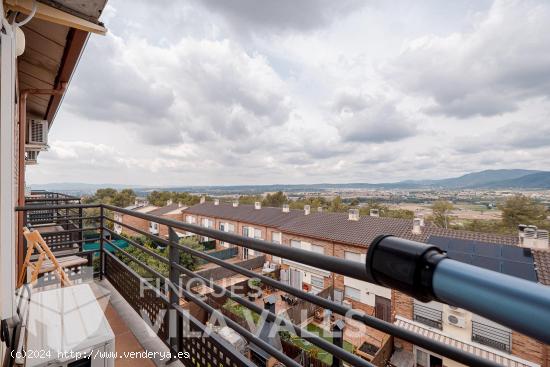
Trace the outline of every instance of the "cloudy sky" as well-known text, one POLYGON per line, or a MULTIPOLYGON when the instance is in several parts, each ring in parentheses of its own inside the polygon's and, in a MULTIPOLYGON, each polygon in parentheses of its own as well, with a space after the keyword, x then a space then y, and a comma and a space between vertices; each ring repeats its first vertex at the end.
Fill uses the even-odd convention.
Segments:
POLYGON ((480 169, 521 168, 550 170, 550 1, 500 1, 476 0, 448 1, 288 0, 199 0, 163 1, 110 0, 102 18, 110 32, 104 37, 92 35, 50 134, 50 151, 40 155, 40 165, 28 168, 29 183, 78 182, 147 185, 186 185, 349 182, 385 182, 406 179, 449 177, 480 169))

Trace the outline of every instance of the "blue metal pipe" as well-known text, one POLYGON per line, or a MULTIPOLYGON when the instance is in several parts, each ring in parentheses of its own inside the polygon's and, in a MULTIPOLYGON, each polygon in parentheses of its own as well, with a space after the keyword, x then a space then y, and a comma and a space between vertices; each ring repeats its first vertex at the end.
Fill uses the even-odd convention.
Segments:
POLYGON ((440 261, 433 272, 432 284, 434 293, 437 299, 448 304, 463 308, 544 342, 550 345, 550 287, 467 264, 446 258, 440 261))
POLYGON ((439 247, 391 236, 378 236, 370 246, 366 261, 367 281, 401 291, 423 302, 435 300, 465 309, 550 345, 550 288, 541 284, 452 260, 439 247))

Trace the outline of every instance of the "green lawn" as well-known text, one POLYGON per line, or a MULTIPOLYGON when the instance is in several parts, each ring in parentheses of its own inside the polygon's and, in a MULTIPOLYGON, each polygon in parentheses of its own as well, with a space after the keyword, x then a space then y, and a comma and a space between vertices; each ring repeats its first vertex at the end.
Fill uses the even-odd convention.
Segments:
MULTIPOLYGON (((291 337, 291 342, 302 349, 308 351, 313 350, 317 350, 317 358, 328 365, 332 365, 332 355, 316 346, 295 335, 291 337)), ((332 344, 332 337, 328 335, 329 333, 323 331, 321 328, 314 324, 308 324, 306 329, 311 332, 321 337, 332 344)), ((344 349, 349 352, 353 352, 354 348, 352 344, 344 340, 344 349)))

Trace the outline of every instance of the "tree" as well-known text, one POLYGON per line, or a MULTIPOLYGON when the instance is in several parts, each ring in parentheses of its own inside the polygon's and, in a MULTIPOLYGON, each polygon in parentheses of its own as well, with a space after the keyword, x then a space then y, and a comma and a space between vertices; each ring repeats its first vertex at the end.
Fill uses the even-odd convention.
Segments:
POLYGON ((506 200, 504 204, 500 205, 499 208, 502 212, 502 221, 504 226, 511 230, 515 230, 519 224, 536 225, 540 227, 547 227, 549 223, 546 219, 548 215, 548 209, 534 200, 524 195, 519 194, 511 197, 506 200))
MULTIPOLYGON (((195 271, 198 267, 201 259, 186 252, 180 250, 180 264, 191 271, 195 271)), ((180 240, 179 244, 190 248, 194 250, 200 251, 204 251, 204 245, 200 244, 197 238, 194 236, 192 237, 187 237, 180 240)))
POLYGON ((131 189, 124 189, 119 192, 115 193, 111 201, 112 205, 120 207, 126 207, 133 204, 135 201, 136 196, 133 190, 131 189))
POLYGON ((147 198, 149 202, 153 205, 158 206, 165 206, 168 200, 172 199, 172 193, 167 191, 153 191, 148 194, 147 198))
POLYGON ((331 212, 339 212, 346 211, 348 208, 348 206, 343 203, 341 198, 340 196, 336 196, 331 202, 328 210, 331 212))
POLYGON ((117 190, 112 188, 105 188, 101 189, 98 189, 94 195, 95 200, 96 200, 102 203, 109 204, 110 204, 113 197, 117 194, 117 190))
POLYGON ((454 209, 454 205, 451 202, 442 200, 437 201, 433 202, 431 208, 433 212, 433 223, 440 227, 448 228, 451 223, 451 219, 449 216, 450 212, 454 209))
MULTIPOLYGON (((191 194, 186 192, 155 191, 153 191, 148 194, 147 198, 149 202, 153 205, 160 206, 165 206, 168 200, 171 200, 175 203, 180 203, 184 205, 189 206, 194 205, 200 202, 200 196, 191 194)), ((210 198, 206 196, 206 200, 210 200, 210 198)))
POLYGON ((241 195, 238 200, 240 204, 245 204, 252 205, 256 203, 254 202, 262 202, 262 200, 261 196, 257 195, 241 195))
POLYGON ((262 202, 262 205, 269 207, 279 207, 288 202, 288 198, 287 197, 282 191, 278 191, 278 192, 271 194, 268 193, 262 202))

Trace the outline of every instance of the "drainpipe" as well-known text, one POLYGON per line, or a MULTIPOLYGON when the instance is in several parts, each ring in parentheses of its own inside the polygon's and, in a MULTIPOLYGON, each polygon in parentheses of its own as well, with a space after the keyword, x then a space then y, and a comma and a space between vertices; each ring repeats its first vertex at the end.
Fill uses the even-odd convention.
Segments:
MULTIPOLYGON (((27 126, 26 121, 26 107, 27 97, 30 95, 61 95, 65 92, 67 83, 60 83, 60 87, 57 89, 27 89, 21 91, 19 101, 19 129, 18 166, 19 181, 18 190, 18 206, 25 206, 25 150, 27 126)), ((24 221, 24 212, 20 211, 18 214, 18 255, 17 253, 18 270, 21 269, 23 260, 24 242, 22 228, 24 221)))

